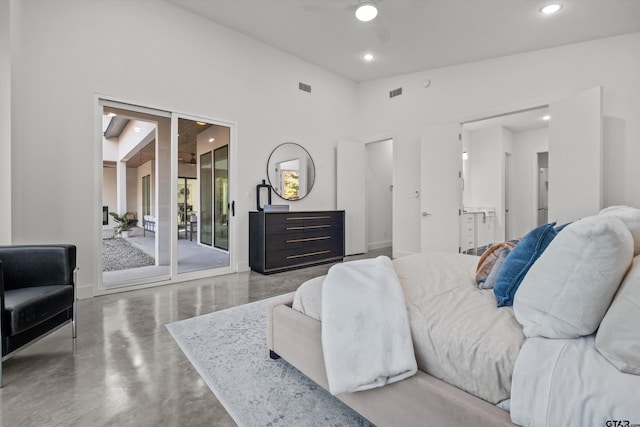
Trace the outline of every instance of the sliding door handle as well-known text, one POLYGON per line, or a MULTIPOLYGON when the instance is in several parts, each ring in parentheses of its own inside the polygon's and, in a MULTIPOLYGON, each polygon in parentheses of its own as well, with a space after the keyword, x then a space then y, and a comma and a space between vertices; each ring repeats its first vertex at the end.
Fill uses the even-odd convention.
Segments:
POLYGON ((235 216, 235 201, 232 201, 230 205, 232 216, 235 216))

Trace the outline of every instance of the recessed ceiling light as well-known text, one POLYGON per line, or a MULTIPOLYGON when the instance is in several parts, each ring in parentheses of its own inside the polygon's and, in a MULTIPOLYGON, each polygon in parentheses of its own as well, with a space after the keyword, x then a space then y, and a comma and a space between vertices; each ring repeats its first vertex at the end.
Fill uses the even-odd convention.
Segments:
POLYGON ((368 62, 372 61, 374 59, 374 55, 370 53, 367 53, 363 55, 363 59, 368 62))
POLYGON ((139 133, 141 130, 141 128, 136 126, 136 127, 133 128, 133 131, 137 133, 139 133))
POLYGON ((557 3, 553 3, 545 6, 541 9, 541 13, 549 15, 557 12, 562 8, 562 5, 557 3))
POLYGON ((203 126, 207 124, 205 122, 197 121, 196 120, 196 124, 201 125, 199 126, 203 126))
POLYGON ((355 13, 356 18, 361 21, 366 22, 373 20, 377 15, 378 11, 374 2, 367 0, 363 0, 358 3, 355 13))
POLYGON ((545 121, 549 121, 551 117, 550 115, 544 115, 541 119, 545 121))
POLYGON ((215 141, 215 138, 210 138, 209 141, 211 143, 215 141))
POLYGON ((107 115, 107 117, 113 117, 117 115, 113 112, 109 112, 107 115))

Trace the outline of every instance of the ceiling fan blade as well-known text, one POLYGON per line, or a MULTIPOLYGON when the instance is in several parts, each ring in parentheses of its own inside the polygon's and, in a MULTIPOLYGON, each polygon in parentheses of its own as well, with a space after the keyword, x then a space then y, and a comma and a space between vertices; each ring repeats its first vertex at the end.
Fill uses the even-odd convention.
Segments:
POLYGON ((381 42, 385 43, 389 41, 391 37, 391 35, 387 27, 382 20, 378 19, 374 19, 371 23, 373 25, 373 29, 376 35, 381 42))
POLYGON ((356 7, 355 5, 346 6, 333 3, 330 4, 326 3, 317 3, 313 4, 307 4, 302 6, 303 11, 310 12, 315 12, 322 11, 320 12, 335 11, 346 11, 351 10, 355 11, 356 7))

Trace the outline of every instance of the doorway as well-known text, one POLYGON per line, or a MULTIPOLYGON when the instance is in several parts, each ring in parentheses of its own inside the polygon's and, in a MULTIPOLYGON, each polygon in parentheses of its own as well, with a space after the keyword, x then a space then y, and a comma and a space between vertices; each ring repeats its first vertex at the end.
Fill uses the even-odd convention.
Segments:
POLYGON ((336 153, 337 165, 336 188, 337 209, 345 211, 345 247, 346 255, 359 255, 367 252, 371 249, 380 249, 393 248, 393 220, 395 205, 394 187, 396 176, 394 168, 394 146, 392 138, 366 143, 339 139, 336 153))
POLYGON ((474 121, 463 124, 463 150, 468 154, 464 164, 463 212, 483 212, 493 217, 493 229, 489 238, 475 243, 479 246, 490 245, 494 243, 521 237, 537 225, 537 217, 532 214, 537 208, 537 185, 538 173, 536 152, 548 151, 549 144, 547 115, 549 107, 544 106, 527 110, 474 121))
POLYGON ((231 161, 233 125, 200 118, 180 116, 174 113, 103 100, 98 102, 103 119, 102 138, 102 209, 108 216, 103 215, 102 233, 103 267, 100 283, 105 290, 154 283, 164 283, 226 273, 235 271, 235 258, 230 218, 225 214, 232 192, 229 185, 233 177, 229 175, 231 161), (223 231, 224 241, 221 245, 209 245, 202 226, 206 224, 206 213, 215 211, 218 223, 225 226, 223 231), (213 172, 206 174, 206 162, 198 162, 207 154, 213 159, 214 152, 225 152, 225 158, 216 169, 216 178, 213 172), (224 180, 219 180, 220 170, 224 170, 224 180))
POLYGON ((537 168, 538 172, 537 191, 537 225, 542 225, 548 223, 548 202, 549 180, 549 157, 548 152, 539 152, 537 155, 537 168))
POLYGON ((366 199, 366 217, 367 231, 366 235, 367 251, 392 247, 393 237, 392 233, 393 223, 393 139, 379 141, 366 144, 366 199))

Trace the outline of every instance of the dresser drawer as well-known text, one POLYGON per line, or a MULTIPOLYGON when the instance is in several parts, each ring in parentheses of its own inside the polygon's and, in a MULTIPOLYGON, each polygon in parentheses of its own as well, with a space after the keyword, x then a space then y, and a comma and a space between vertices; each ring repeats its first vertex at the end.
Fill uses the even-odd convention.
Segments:
POLYGON ((319 230, 325 230, 341 226, 341 221, 333 211, 325 214, 281 214, 275 215, 271 214, 267 216, 265 223, 265 233, 268 235, 288 233, 295 233, 319 230))
POLYGON ((320 246, 324 246, 343 239, 343 234, 341 229, 332 228, 328 229, 316 229, 303 231, 282 233, 271 235, 267 245, 268 251, 274 250, 310 248, 320 246))
POLYGON ((319 261, 325 261, 333 259, 342 259, 343 255, 342 245, 335 244, 320 246, 306 250, 299 251, 283 250, 272 250, 267 252, 265 258, 265 268, 269 269, 293 266, 295 265, 315 263, 319 261))

